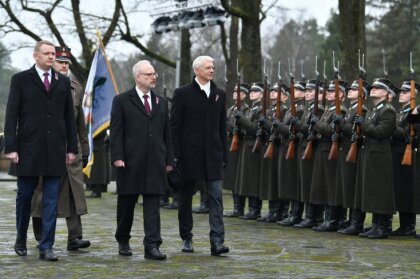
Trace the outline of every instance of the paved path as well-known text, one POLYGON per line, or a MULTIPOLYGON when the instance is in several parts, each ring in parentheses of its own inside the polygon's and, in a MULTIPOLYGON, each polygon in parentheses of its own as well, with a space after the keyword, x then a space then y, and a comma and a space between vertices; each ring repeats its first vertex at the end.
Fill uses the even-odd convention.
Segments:
MULTIPOLYGON (((362 277, 373 278, 420 278, 420 241, 413 238, 393 238, 386 240, 368 240, 357 237, 348 237, 333 233, 320 233, 307 230, 281 227, 274 224, 263 224, 252 221, 244 221, 236 219, 225 219, 226 234, 226 243, 233 251, 226 257, 210 257, 208 234, 208 215, 194 215, 194 232, 195 254, 181 253, 176 210, 161 209, 163 244, 161 248, 168 256, 168 260, 161 262, 150 261, 143 258, 142 234, 142 206, 137 206, 131 243, 134 255, 130 257, 122 257, 118 255, 117 244, 114 238, 116 211, 116 195, 105 193, 102 199, 88 199, 89 214, 83 217, 85 238, 90 239, 93 245, 85 251, 71 252, 66 251, 67 231, 64 219, 58 220, 55 249, 60 261, 53 263, 38 261, 38 253, 31 229, 29 230, 28 253, 27 257, 18 257, 14 252, 13 247, 15 236, 15 182, 0 182, 0 278, 163 278, 326 278, 362 277)), ((226 192, 224 198, 226 211, 232 208, 230 194, 226 192)), ((420 216, 416 219, 420 225, 420 216)), ((398 225, 395 218, 394 226, 398 225)), ((116 186, 111 185, 111 191, 116 186)), ((195 203, 199 203, 196 196, 195 203)))

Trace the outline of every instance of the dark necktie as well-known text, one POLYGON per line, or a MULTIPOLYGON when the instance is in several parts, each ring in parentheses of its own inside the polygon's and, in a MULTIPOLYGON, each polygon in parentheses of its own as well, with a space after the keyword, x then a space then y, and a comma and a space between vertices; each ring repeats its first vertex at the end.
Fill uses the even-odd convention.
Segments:
POLYGON ((45 87, 48 93, 50 87, 50 83, 48 78, 49 74, 48 72, 47 72, 43 74, 44 78, 44 81, 43 82, 45 87))
POLYGON ((144 101, 144 106, 147 113, 150 114, 151 112, 151 108, 149 104, 148 99, 149 96, 147 95, 143 95, 144 101))

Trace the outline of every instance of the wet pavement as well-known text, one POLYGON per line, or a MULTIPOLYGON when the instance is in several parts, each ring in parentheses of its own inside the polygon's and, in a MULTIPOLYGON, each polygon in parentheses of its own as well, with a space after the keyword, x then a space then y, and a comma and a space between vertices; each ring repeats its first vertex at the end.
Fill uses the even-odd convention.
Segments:
MULTIPOLYGON (((67 240, 67 230, 64 218, 57 221, 57 231, 54 249, 59 258, 58 262, 44 262, 39 259, 31 227, 28 233, 28 256, 18 258, 13 249, 15 234, 15 182, 0 182, 0 278, 166 278, 332 278, 364 277, 371 278, 420 278, 420 241, 412 237, 392 237, 386 240, 369 240, 358 237, 343 236, 337 233, 321 233, 306 229, 287 228, 272 224, 266 224, 236 219, 225 219, 226 243, 231 249, 231 253, 224 257, 210 257, 208 218, 207 214, 194 215, 194 241, 195 253, 189 254, 180 252, 181 241, 178 234, 177 210, 161 209, 161 216, 163 244, 160 249, 168 255, 168 260, 161 262, 144 260, 142 241, 143 233, 142 206, 137 207, 130 244, 133 251, 133 257, 123 257, 118 255, 118 246, 114 238, 116 223, 116 195, 106 192, 101 199, 88 199, 89 214, 82 217, 84 228, 84 237, 92 242, 91 247, 82 251, 70 252, 66 250, 67 240)), ((232 210, 232 200, 229 193, 224 192, 225 211, 232 210)), ((394 215, 394 227, 398 226, 398 219, 394 215)), ((111 183, 110 191, 115 190, 115 185, 111 183)), ((199 203, 197 194, 194 201, 195 205, 199 203)), ((416 222, 420 224, 420 214, 416 222)), ((264 212, 267 206, 264 202, 264 212)))

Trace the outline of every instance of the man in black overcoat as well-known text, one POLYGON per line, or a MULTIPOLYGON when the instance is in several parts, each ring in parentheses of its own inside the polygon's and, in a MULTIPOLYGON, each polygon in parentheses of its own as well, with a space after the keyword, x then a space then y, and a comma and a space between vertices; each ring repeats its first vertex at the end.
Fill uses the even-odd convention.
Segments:
POLYGON ((111 160, 117 169, 117 228, 115 236, 119 244, 119 254, 125 256, 131 256, 132 254, 129 242, 135 208, 139 195, 143 195, 144 236, 145 258, 159 260, 164 260, 167 256, 159 251, 162 240, 160 230, 159 196, 165 194, 166 186, 166 172, 172 169, 173 160, 169 121, 168 104, 166 99, 157 95, 151 90, 155 87, 158 75, 148 60, 141 60, 133 66, 133 73, 136 86, 130 90, 114 97, 111 113, 110 135, 111 139, 111 160))
POLYGON ((55 45, 48 41, 39 41, 35 47, 33 56, 36 62, 34 66, 28 70, 15 74, 12 78, 6 112, 5 129, 5 154, 16 167, 17 183, 18 188, 16 202, 17 239, 14 248, 19 257, 27 254, 26 242, 31 210, 31 202, 34 191, 39 182, 39 177, 43 178, 42 238, 39 245, 41 260, 56 261, 57 257, 52 250, 55 234, 58 196, 61 176, 66 174, 66 163, 71 164, 76 158, 78 147, 71 91, 71 84, 69 78, 57 72, 52 68, 55 60, 55 45))
POLYGON ((176 161, 187 181, 180 192, 180 205, 178 213, 180 235, 183 241, 182 252, 193 252, 192 237, 193 220, 192 215, 192 197, 194 193, 194 185, 196 181, 205 181, 207 189, 209 212, 211 255, 218 255, 229 252, 229 248, 223 245, 225 232, 223 220, 222 175, 227 156, 226 135, 226 122, 225 93, 212 81, 214 76, 214 59, 208 56, 198 56, 192 64, 195 76, 192 82, 175 90, 172 102, 171 119, 171 130, 176 161))

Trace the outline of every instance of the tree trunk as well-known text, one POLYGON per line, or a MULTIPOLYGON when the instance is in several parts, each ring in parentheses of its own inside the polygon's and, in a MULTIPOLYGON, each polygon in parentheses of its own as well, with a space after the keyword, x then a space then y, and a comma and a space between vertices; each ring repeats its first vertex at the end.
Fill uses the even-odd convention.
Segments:
POLYGON ((365 17, 365 0, 339 0, 340 38, 339 44, 341 50, 340 69, 342 78, 346 79, 350 82, 358 77, 358 50, 360 49, 361 53, 366 55, 365 17))
POLYGON ((181 86, 185 84, 190 83, 192 79, 192 73, 191 68, 192 70, 191 48, 190 33, 188 29, 182 29, 181 31, 182 33, 181 38, 182 36, 181 49, 181 69, 180 84, 181 86))

